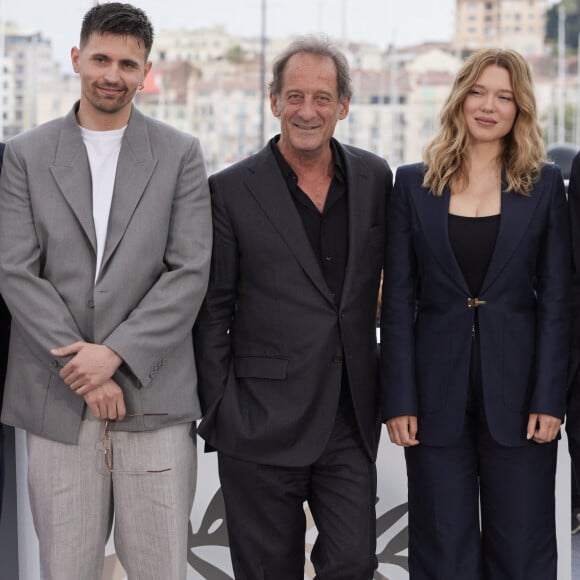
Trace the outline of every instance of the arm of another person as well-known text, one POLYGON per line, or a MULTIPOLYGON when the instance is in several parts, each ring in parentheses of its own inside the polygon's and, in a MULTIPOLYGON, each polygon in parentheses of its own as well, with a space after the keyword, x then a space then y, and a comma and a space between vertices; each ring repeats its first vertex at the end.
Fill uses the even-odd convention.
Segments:
POLYGON ((549 212, 537 266, 536 359, 536 380, 530 406, 530 413, 527 430, 527 437, 539 443, 551 442, 557 435, 564 415, 565 407, 570 328, 570 237, 569 218, 563 181, 560 172, 553 169, 543 179, 550 180, 545 186, 549 188, 550 197, 549 212))
POLYGON ((211 177, 210 184, 212 199, 212 208, 214 239, 210 280, 207 294, 194 328, 194 345, 198 370, 198 388, 202 409, 204 414, 221 399, 229 374, 231 359, 231 336, 230 332, 236 302, 238 270, 238 251, 235 235, 224 203, 220 195, 220 185, 217 178, 211 177))
POLYGON ((416 261, 413 248, 411 228, 411 211, 406 193, 405 177, 398 172, 390 203, 382 299, 381 330, 381 360, 380 364, 381 384, 381 408, 383 420, 386 424, 391 441, 399 445, 410 446, 418 444, 416 437, 418 427, 417 423, 418 405, 415 378, 415 345, 414 334, 416 261))
MULTIPOLYGON (((0 295, 0 411, 2 407, 3 389, 7 364, 10 329, 10 314, 2 297, 0 295)), ((4 143, 0 143, 0 175, 2 170, 2 164, 5 145, 4 143)), ((0 503, 1 501, 1 493, 0 495, 0 503)))

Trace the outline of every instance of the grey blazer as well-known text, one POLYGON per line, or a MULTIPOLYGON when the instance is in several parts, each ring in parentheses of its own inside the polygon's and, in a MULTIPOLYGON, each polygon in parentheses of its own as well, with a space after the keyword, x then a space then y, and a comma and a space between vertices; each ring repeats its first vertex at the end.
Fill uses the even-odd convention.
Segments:
POLYGON ((212 238, 210 200, 202 154, 197 139, 142 115, 134 106, 124 136, 119 157, 102 266, 95 282, 96 241, 92 213, 90 167, 75 115, 76 107, 68 115, 17 136, 7 144, 0 184, 0 288, 13 318, 2 421, 50 439, 70 443, 76 442, 85 406, 83 398, 73 393, 57 374, 66 360, 52 358, 49 349, 81 340, 110 346, 125 361, 113 377, 122 388, 128 413, 160 413, 125 419, 118 427, 136 432, 200 418, 191 330, 207 287, 212 238))

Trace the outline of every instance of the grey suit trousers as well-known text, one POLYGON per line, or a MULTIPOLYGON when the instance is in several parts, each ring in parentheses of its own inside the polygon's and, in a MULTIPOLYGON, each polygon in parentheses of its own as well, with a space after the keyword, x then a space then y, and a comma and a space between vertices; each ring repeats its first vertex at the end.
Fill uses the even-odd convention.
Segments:
POLYGON ((191 422, 145 432, 130 432, 114 431, 114 421, 106 432, 104 421, 91 418, 83 420, 78 445, 66 445, 28 433, 29 487, 34 524, 39 538, 41 567, 44 580, 101 580, 105 547, 114 520, 114 537, 117 554, 130 580, 186 579, 188 523, 194 495, 196 476, 196 451, 191 422), (105 458, 105 446, 109 449, 105 458))

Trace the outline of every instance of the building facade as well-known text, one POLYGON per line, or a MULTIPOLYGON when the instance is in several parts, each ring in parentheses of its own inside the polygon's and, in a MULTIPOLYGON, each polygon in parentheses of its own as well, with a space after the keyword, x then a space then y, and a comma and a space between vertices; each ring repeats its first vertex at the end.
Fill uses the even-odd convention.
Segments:
POLYGON ((482 48, 496 47, 514 49, 527 56, 542 55, 545 48, 544 44, 546 17, 546 13, 548 6, 547 0, 456 0, 456 25, 454 46, 459 51, 471 51, 482 48))

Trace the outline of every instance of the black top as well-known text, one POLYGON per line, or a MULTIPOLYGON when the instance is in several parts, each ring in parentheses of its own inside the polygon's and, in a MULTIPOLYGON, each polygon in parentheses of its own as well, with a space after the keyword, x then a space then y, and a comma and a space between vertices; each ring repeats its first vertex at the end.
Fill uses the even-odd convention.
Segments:
POLYGON ((496 215, 481 217, 468 217, 449 214, 448 226, 450 242, 457 261, 469 288, 471 297, 478 297, 493 253, 499 227, 500 215, 496 215))
POLYGON ((327 196, 324 208, 321 213, 308 196, 298 185, 298 178, 277 147, 279 136, 275 136, 270 142, 271 147, 301 219, 306 233, 320 265, 327 284, 335 299, 335 303, 339 304, 343 286, 348 250, 348 201, 345 165, 340 152, 334 141, 330 141, 334 166, 333 178, 327 196))

